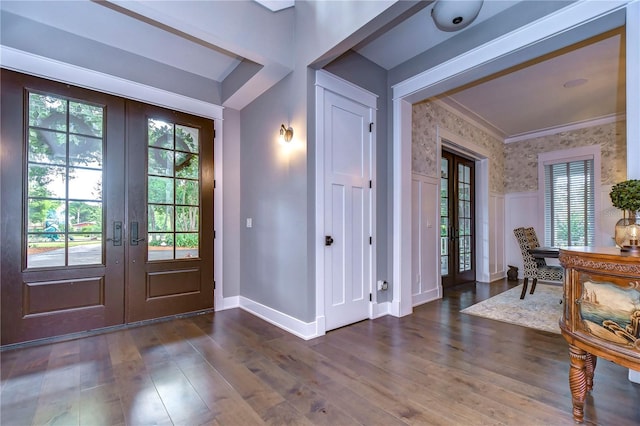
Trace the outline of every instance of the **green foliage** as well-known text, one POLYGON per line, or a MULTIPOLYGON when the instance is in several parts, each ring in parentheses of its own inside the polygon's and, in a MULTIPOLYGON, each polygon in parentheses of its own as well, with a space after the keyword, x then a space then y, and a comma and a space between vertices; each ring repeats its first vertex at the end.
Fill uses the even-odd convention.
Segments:
POLYGON ((624 210, 635 211, 640 211, 640 180, 632 179, 615 184, 612 188, 610 195, 611 200, 614 207, 624 210))
POLYGON ((199 246, 198 235, 197 233, 191 233, 187 234, 176 234, 176 247, 191 248, 199 246))
POLYGON ((576 215, 572 215, 568 224, 559 217, 556 218, 556 223, 555 234, 553 237, 553 246, 587 246, 593 243, 591 240, 593 236, 588 241, 585 234, 585 221, 583 216, 576 215))

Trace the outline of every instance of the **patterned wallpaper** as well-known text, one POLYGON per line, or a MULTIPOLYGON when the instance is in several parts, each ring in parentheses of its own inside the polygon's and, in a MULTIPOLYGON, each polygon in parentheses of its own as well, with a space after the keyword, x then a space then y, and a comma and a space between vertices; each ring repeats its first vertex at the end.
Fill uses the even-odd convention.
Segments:
POLYGON ((453 133, 458 135, 465 140, 480 146, 490 153, 490 164, 489 179, 490 191, 498 193, 504 193, 504 145, 502 141, 467 122, 436 103, 426 101, 421 103, 413 105, 412 112, 413 125, 412 132, 412 171, 426 175, 439 178, 440 165, 436 163, 437 135, 437 126, 442 127, 453 133))
POLYGON ((626 179, 626 120, 617 122, 590 127, 507 144, 505 146, 505 193, 522 192, 538 190, 538 170, 537 157, 539 153, 596 145, 601 145, 601 184, 610 185, 626 179))
POLYGON ((610 185, 626 179, 626 121, 622 121, 559 133, 523 141, 505 144, 500 140, 467 122, 436 103, 426 101, 413 105, 412 116, 413 120, 412 139, 412 171, 433 177, 439 177, 439 166, 436 162, 436 134, 438 125, 466 140, 482 147, 491 154, 490 173, 490 191, 498 193, 537 191, 537 157, 539 153, 600 144, 602 161, 601 168, 601 180, 603 185, 610 185))

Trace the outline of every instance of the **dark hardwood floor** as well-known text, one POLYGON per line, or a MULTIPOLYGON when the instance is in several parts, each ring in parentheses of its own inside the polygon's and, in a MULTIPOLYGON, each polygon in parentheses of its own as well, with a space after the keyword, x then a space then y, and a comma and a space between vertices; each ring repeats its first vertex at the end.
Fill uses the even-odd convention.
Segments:
MULTIPOLYGON (((572 425, 567 345, 561 336, 459 313, 460 309, 512 287, 511 283, 502 281, 491 284, 469 284, 446 290, 444 299, 417 307, 412 315, 397 319, 389 316, 335 330, 320 338, 305 342, 239 309, 161 322, 57 343, 7 350, 0 353, 2 378, 0 423, 5 426, 39 424, 62 425, 252 425, 256 424, 397 425, 572 425)), ((585 424, 614 425, 640 425, 640 386, 627 381, 628 370, 601 359, 597 365, 594 388, 585 407, 585 424)))

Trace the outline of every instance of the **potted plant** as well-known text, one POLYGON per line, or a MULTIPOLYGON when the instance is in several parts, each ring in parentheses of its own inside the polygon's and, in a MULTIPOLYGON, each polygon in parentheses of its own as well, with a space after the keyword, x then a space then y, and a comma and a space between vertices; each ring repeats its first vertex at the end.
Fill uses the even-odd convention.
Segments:
POLYGON ((615 236, 616 244, 620 247, 622 251, 637 251, 639 246, 638 241, 640 230, 640 225, 637 225, 640 214, 640 180, 636 179, 632 179, 615 184, 610 192, 610 196, 613 206, 623 210, 623 218, 616 223, 615 236), (626 216, 628 211, 628 219, 626 216))

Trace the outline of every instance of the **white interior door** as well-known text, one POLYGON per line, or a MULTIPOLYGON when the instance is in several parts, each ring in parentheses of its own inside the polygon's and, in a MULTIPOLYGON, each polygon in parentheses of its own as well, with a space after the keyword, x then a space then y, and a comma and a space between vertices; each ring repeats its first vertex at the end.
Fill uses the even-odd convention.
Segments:
POLYGON ((324 103, 325 167, 325 310, 326 331, 369 318, 370 297, 372 282, 372 249, 371 190, 372 134, 371 129, 374 113, 373 109, 331 92, 327 92, 324 103))

